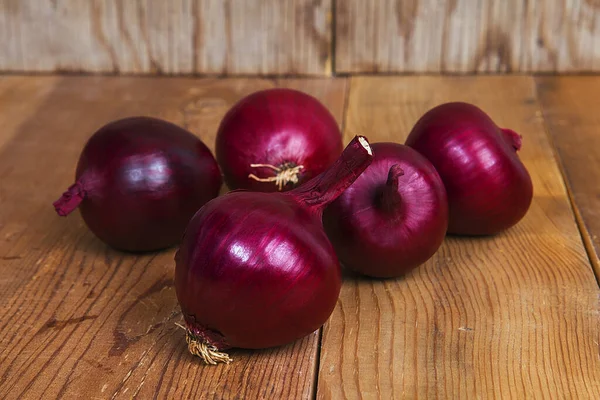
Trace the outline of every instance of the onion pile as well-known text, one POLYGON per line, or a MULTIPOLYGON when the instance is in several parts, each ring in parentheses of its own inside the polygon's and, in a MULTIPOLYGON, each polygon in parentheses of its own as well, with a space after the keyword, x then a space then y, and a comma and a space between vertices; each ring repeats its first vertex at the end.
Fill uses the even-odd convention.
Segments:
POLYGON ((254 92, 242 99, 229 110, 221 122, 216 136, 216 156, 223 173, 226 184, 232 189, 246 189, 267 192, 289 190, 318 175, 334 162, 341 153, 343 145, 339 128, 335 119, 328 110, 315 98, 305 93, 293 89, 278 88, 254 92))
POLYGON ((371 149, 365 137, 356 137, 346 148, 340 158, 322 174, 293 190, 281 193, 267 193, 247 191, 234 191, 212 200, 197 212, 190 222, 176 258, 175 284, 176 292, 187 326, 187 339, 190 352, 202 358, 206 363, 229 362, 231 358, 222 351, 232 347, 255 349, 284 345, 317 330, 330 316, 338 298, 341 285, 341 274, 338 259, 322 227, 322 210, 344 191, 372 161, 371 149))
POLYGON ((471 104, 456 102, 439 105, 425 113, 414 126, 405 143, 424 155, 434 166, 440 175, 446 187, 449 205, 449 233, 467 235, 493 235, 511 227, 521 220, 528 210, 532 200, 533 192, 532 182, 528 172, 517 156, 517 152, 521 147, 521 136, 509 129, 501 129, 479 108, 471 104))
POLYGON ((57 213, 63 217, 78 208, 85 223, 96 236, 114 248, 127 251, 152 251, 172 246, 179 242, 190 219, 201 206, 218 195, 222 180, 217 163, 207 146, 198 138, 181 127, 159 119, 147 117, 131 117, 109 123, 94 133, 85 146, 80 156, 76 171, 76 181, 54 204, 57 213))
POLYGON ((386 278, 400 276, 428 260, 439 248, 445 236, 448 223, 448 210, 446 194, 443 184, 433 165, 413 149, 397 143, 374 143, 372 147, 374 154, 374 161, 357 180, 335 201, 324 212, 324 225, 342 264, 350 269, 369 276, 386 278))
POLYGON ((270 89, 253 93, 236 103, 222 119, 216 138, 216 159, 200 139, 172 123, 149 117, 126 118, 105 125, 92 136, 83 149, 76 170, 76 181, 54 204, 57 213, 63 217, 78 208, 91 232, 111 246, 126 251, 154 251, 181 243, 175 257, 175 290, 183 314, 189 351, 209 364, 232 361, 225 350, 233 348, 260 349, 283 345, 308 335, 323 325, 333 312, 341 287, 340 264, 363 275, 380 278, 398 277, 421 265, 437 252, 446 234, 491 235, 511 227, 522 219, 532 202, 533 190, 530 176, 516 154, 521 146, 521 135, 499 127, 480 109, 468 103, 445 103, 430 110, 417 121, 405 143, 369 143, 365 137, 357 136, 343 149, 341 133, 333 116, 316 98, 292 89, 270 89), (223 177, 232 191, 217 198, 223 177))

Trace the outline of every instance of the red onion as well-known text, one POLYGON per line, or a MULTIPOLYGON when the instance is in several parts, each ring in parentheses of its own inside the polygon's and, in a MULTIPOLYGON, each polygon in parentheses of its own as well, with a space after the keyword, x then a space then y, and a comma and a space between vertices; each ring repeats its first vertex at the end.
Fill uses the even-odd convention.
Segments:
POLYGON ((221 122, 216 139, 216 156, 223 173, 226 184, 232 189, 244 189, 267 192, 289 190, 321 173, 337 159, 343 147, 340 131, 336 121, 329 111, 315 98, 297 90, 279 88, 259 91, 245 97, 231 108, 221 122))
POLYGON ((76 182, 54 204, 57 213, 64 217, 78 207, 85 223, 98 238, 115 248, 128 251, 149 251, 169 247, 180 241, 187 223, 197 210, 207 202, 218 195, 222 181, 218 166, 210 151, 202 141, 186 130, 166 121, 147 117, 132 117, 109 123, 96 132, 88 141, 80 156, 76 171, 76 182))
POLYGON ((369 144, 364 137, 356 137, 346 148, 339 159, 322 174, 291 191, 280 193, 266 193, 242 190, 233 191, 209 202, 192 218, 176 257, 175 286, 177 295, 187 326, 187 339, 190 352, 202 358, 207 363, 230 362, 229 356, 221 351, 234 347, 252 349, 267 348, 289 343, 318 329, 330 316, 338 298, 341 285, 341 275, 339 262, 322 226, 322 210, 356 179, 372 160, 369 144))
POLYGON ((428 260, 437 250, 443 242, 448 224, 448 207, 444 185, 432 164, 416 151, 404 145, 393 143, 376 143, 372 145, 374 156, 372 163, 354 183, 324 211, 324 226, 342 264, 352 270, 368 276, 386 278, 400 276, 428 260))
POLYGON ((512 130, 499 128, 485 112, 471 104, 457 102, 443 104, 432 109, 422 116, 413 128, 406 141, 407 145, 415 149, 431 161, 440 175, 445 185, 448 197, 450 214, 448 233, 471 235, 488 235, 495 234, 511 227, 521 220, 528 210, 532 200, 533 190, 531 179, 528 172, 518 157, 516 152, 521 149, 521 136, 512 130))

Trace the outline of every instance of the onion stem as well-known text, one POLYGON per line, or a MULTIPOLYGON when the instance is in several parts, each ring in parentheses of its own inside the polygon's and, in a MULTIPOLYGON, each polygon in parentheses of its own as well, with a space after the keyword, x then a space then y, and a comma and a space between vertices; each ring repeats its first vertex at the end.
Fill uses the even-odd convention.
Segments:
POLYGON ((82 186, 80 182, 76 182, 67 189, 58 200, 53 203, 53 205, 58 215, 65 216, 69 214, 77 208, 86 196, 86 193, 82 186))
POLYGON ((335 163, 321 174, 295 189, 294 190, 295 194, 307 204, 308 206, 321 211, 343 193, 370 164, 373 158, 373 154, 368 141, 364 136, 355 136, 353 140, 349 143, 335 163))
POLYGON ((404 175, 404 172, 398 164, 395 164, 390 167, 386 184, 383 188, 379 200, 380 208, 386 212, 393 213, 397 211, 402 201, 400 194, 398 192, 399 178, 404 175))
POLYGON ((501 130, 509 144, 512 146, 515 151, 519 151, 521 149, 522 143, 522 136, 516 132, 510 129, 501 129, 501 130))

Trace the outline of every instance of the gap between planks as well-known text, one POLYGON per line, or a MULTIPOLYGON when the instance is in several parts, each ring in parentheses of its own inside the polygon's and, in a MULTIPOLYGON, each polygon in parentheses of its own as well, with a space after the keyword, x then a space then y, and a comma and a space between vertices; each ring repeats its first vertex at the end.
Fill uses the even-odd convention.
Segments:
MULTIPOLYGON (((535 86, 536 99, 538 101, 547 138, 551 144, 554 152, 554 156, 560 171, 576 222, 597 282, 600 288, 600 257, 594 245, 593 233, 589 231, 583 214, 576 198, 573 184, 569 178, 568 173, 569 167, 566 162, 552 130, 557 128, 551 120, 549 113, 551 106, 545 104, 546 97, 541 92, 540 88, 546 85, 553 87, 549 90, 561 90, 558 84, 565 76, 556 76, 552 77, 538 74, 533 77, 535 86), (559 88, 557 89, 553 88, 556 84, 559 88)), ((584 75, 579 77, 570 76, 570 78, 579 79, 593 79, 597 82, 600 82, 600 78, 595 75, 584 75)), ((591 168, 600 168, 599 164, 591 168)), ((561 131, 556 133, 560 135, 561 131)), ((551 93, 548 97, 552 97, 551 93)))

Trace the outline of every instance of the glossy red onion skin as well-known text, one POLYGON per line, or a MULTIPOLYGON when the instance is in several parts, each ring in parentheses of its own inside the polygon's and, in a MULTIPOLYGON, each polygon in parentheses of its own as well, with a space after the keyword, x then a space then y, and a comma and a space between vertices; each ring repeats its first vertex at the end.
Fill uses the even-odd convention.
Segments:
POLYGON ((109 123, 96 132, 88 141, 83 150, 76 169, 76 180, 86 194, 78 208, 88 228, 100 239, 116 249, 135 252, 159 250, 179 243, 189 220, 200 207, 218 195, 222 182, 218 166, 210 151, 202 141, 186 130, 163 120, 146 117, 132 117, 109 123))
POLYGON ((325 210, 323 222, 327 233, 343 266, 361 274, 373 277, 386 278, 402 276, 423 263, 433 256, 444 240, 448 223, 448 208, 446 194, 442 181, 430 162, 414 150, 401 144, 384 142, 372 144, 374 159, 372 163, 352 185, 325 210), (398 186, 392 188, 390 177, 391 168, 400 168, 403 175, 394 177, 398 186))
POLYGON ((185 235, 194 239, 185 241, 178 255, 177 266, 194 264, 191 269, 177 268, 175 282, 182 310, 186 320, 196 321, 195 315, 201 315, 202 324, 219 332, 224 338, 217 343, 221 349, 233 346, 252 349, 276 346, 291 342, 318 329, 329 316, 334 308, 341 286, 339 265, 332 247, 323 230, 317 213, 308 212, 297 205, 293 198, 275 193, 268 196, 254 192, 231 192, 216 202, 209 203, 195 216, 185 235), (229 266, 243 264, 239 272, 228 270, 229 266), (249 226, 255 227, 252 236, 245 235, 249 226), (194 301, 195 293, 202 293, 202 301, 194 301), (257 264, 251 263, 252 259, 257 257, 264 261, 257 264), (208 264, 214 265, 211 269, 195 267, 208 264), (258 316, 256 309, 263 310, 258 316))
POLYGON ((255 92, 242 99, 229 110, 221 122, 216 136, 216 158, 222 170, 227 186, 232 189, 243 189, 266 192, 278 191, 278 187, 272 182, 260 182, 250 178, 250 173, 260 177, 269 177, 275 175, 272 170, 262 167, 251 167, 250 164, 267 164, 278 166, 287 164, 303 166, 296 186, 290 183, 284 186, 282 191, 289 190, 309 180, 322 172, 336 160, 343 148, 340 129, 334 117, 317 99, 305 93, 293 89, 277 88, 255 92))
POLYGON ((499 128, 488 115, 476 106, 466 103, 455 102, 443 104, 432 109, 423 115, 413 128, 405 143, 421 153, 435 166, 445 185, 448 197, 450 214, 448 233, 463 235, 494 235, 513 226, 522 219, 529 209, 533 195, 533 186, 529 173, 516 154, 521 145, 521 137, 513 131, 499 128))
POLYGON ((252 349, 274 347, 289 343, 311 333, 323 325, 334 309, 341 288, 341 272, 337 256, 322 227, 322 209, 342 192, 367 166, 371 158, 361 157, 358 164, 341 156, 329 170, 294 190, 283 193, 264 193, 241 190, 233 191, 207 203, 191 220, 176 258, 175 285, 178 300, 188 328, 194 335, 221 350, 233 347, 252 349), (347 169, 339 168, 340 163, 346 164, 347 169))

